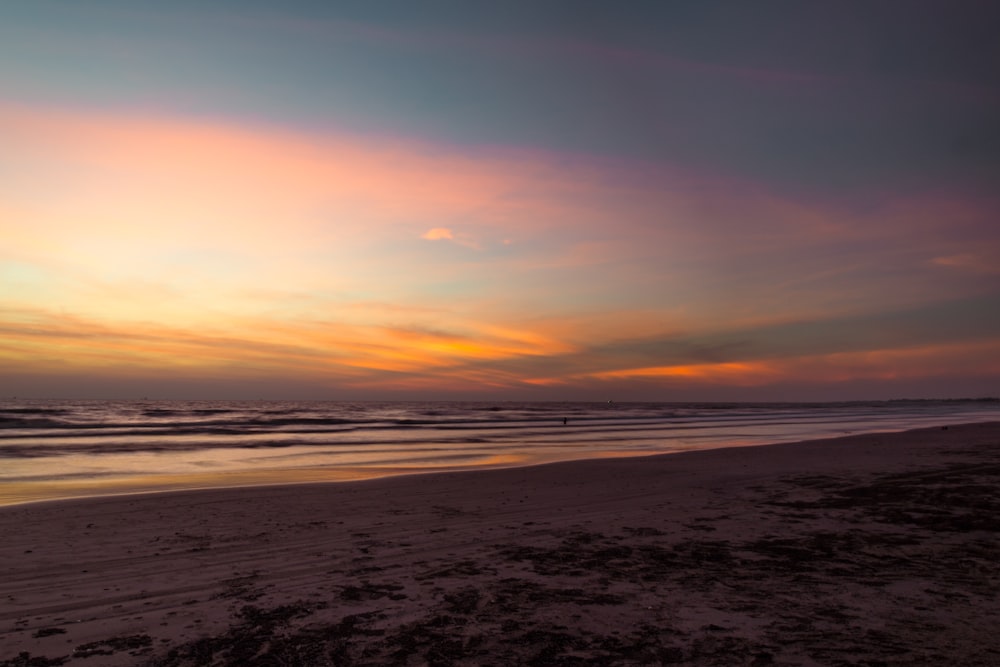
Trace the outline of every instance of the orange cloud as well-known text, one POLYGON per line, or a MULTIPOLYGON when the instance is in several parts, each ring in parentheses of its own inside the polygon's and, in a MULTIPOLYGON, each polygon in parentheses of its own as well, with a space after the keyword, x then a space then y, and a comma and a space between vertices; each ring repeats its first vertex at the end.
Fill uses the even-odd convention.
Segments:
POLYGON ((785 384, 830 384, 860 380, 913 380, 945 376, 986 377, 1000 374, 1000 340, 995 339, 906 347, 723 362, 641 365, 588 371, 585 367, 608 363, 564 341, 529 330, 470 324, 463 333, 415 328, 354 325, 318 320, 306 325, 257 318, 216 330, 196 330, 133 322, 112 324, 36 309, 0 311, 0 366, 5 372, 100 374, 121 377, 153 373, 158 377, 196 378, 201 376, 254 377, 264 375, 366 389, 480 391, 489 388, 507 389, 526 386, 575 388, 598 387, 606 383, 638 382, 646 386, 731 387, 751 388, 785 384), (572 358, 572 370, 555 375, 545 375, 533 370, 563 358, 572 358))
POLYGON ((717 383, 744 385, 765 384, 766 378, 774 376, 774 371, 769 363, 763 362, 730 362, 724 363, 689 364, 681 365, 646 367, 593 373, 587 376, 602 380, 618 380, 634 378, 679 378, 717 383))
POLYGON ((265 319, 247 320, 223 330, 192 330, 139 322, 104 324, 84 318, 39 310, 1 310, 3 325, 0 329, 0 367, 40 372, 103 371, 115 374, 152 370, 165 373, 220 372, 236 376, 266 372, 305 378, 317 378, 346 384, 383 384, 389 381, 377 372, 420 375, 433 384, 476 383, 493 386, 517 381, 514 375, 505 371, 475 369, 475 362, 566 353, 571 347, 531 332, 486 327, 463 334, 322 321, 288 324, 265 319))

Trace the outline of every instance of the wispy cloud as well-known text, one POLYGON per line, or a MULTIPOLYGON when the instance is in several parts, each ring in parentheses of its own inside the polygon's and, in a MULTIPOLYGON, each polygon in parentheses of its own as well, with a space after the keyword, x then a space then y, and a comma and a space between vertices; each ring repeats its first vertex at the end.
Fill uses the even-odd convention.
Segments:
POLYGON ((998 295, 994 203, 943 192, 912 194, 888 192, 862 209, 820 199, 778 197, 764 185, 663 165, 497 147, 469 148, 331 131, 320 133, 173 117, 0 105, 4 144, 0 164, 11 177, 0 182, 0 321, 3 325, 0 359, 6 369, 28 372, 268 374, 371 389, 589 387, 621 382, 759 386, 815 376, 841 382, 834 365, 853 377, 911 377, 949 361, 971 370, 974 351, 991 350, 1000 327, 984 310, 998 295))
POLYGON ((1000 274, 1000 247, 991 251, 972 252, 945 256, 935 257, 930 261, 934 265, 951 269, 970 272, 975 274, 994 275, 1000 274))

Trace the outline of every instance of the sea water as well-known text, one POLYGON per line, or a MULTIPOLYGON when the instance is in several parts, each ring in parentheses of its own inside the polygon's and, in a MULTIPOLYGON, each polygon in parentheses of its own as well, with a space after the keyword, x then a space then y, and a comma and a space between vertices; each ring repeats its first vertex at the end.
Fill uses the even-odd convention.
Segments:
POLYGON ((968 422, 1000 420, 1000 400, 851 402, 810 404, 690 403, 361 402, 17 400, 0 400, 0 504, 89 495, 290 482, 350 480, 399 474, 528 465, 563 460, 676 452, 688 450, 782 442, 968 422))

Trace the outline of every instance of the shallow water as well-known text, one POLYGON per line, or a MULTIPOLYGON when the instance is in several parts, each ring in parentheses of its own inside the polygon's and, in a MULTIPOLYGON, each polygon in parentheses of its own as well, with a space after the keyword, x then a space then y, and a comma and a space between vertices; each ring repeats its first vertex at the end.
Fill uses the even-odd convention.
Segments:
POLYGON ((305 481, 348 480, 407 473, 527 465, 560 460, 653 454, 719 447, 782 442, 968 422, 1000 420, 1000 401, 906 401, 805 404, 375 402, 167 401, 78 401, 0 400, 0 504, 85 495, 305 481))

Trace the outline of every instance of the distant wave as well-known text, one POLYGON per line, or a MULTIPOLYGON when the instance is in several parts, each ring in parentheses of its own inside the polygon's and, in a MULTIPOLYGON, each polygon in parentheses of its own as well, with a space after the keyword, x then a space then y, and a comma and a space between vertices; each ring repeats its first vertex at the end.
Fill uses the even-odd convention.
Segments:
POLYGON ((952 423, 1000 420, 1000 401, 979 399, 962 401, 907 401, 780 404, 740 403, 581 403, 391 402, 63 401, 0 400, 0 481, 39 484, 61 480, 143 478, 148 485, 159 476, 201 474, 227 475, 257 471, 365 469, 377 474, 399 469, 441 470, 464 466, 521 465, 548 461, 625 454, 630 455, 831 437, 852 433, 895 430, 952 423))

